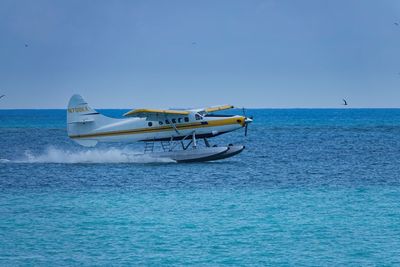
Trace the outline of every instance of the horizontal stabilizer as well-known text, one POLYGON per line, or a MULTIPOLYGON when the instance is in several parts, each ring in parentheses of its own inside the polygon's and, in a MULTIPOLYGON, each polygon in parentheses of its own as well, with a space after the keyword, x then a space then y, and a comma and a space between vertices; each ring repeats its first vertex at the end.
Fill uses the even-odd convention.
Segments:
POLYGON ((81 117, 80 119, 74 120, 69 123, 87 123, 94 122, 94 119, 92 118, 86 118, 82 117, 84 118, 81 117))

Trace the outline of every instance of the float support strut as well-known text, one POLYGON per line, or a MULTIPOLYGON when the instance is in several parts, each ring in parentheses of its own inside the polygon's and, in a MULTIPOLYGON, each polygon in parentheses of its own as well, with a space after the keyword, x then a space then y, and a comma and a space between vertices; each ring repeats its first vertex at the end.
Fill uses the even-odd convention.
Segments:
POLYGON ((194 130, 192 135, 193 145, 194 150, 197 146, 196 137, 195 135, 195 132, 194 130))
POLYGON ((207 138, 204 138, 204 140, 206 147, 210 147, 210 144, 207 138))

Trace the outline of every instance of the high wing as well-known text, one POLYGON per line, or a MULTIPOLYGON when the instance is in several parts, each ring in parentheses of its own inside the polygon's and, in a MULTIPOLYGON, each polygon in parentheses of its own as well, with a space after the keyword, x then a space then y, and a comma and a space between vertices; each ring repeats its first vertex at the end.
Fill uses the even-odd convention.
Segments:
POLYGON ((231 109, 235 107, 232 105, 221 105, 217 106, 214 106, 206 108, 187 110, 171 110, 151 109, 147 109, 143 108, 139 109, 134 109, 122 115, 126 117, 131 117, 146 118, 146 120, 150 121, 168 118, 175 118, 188 115, 193 112, 197 112, 202 114, 207 113, 224 110, 231 109))
POLYGON ((168 118, 175 118, 181 116, 186 116, 190 114, 190 112, 185 110, 170 110, 150 109, 134 109, 124 114, 123 116, 130 117, 146 118, 146 120, 156 120, 168 118))
POLYGON ((204 112, 209 113, 217 111, 225 110, 229 109, 233 109, 235 107, 232 105, 218 105, 220 106, 215 106, 209 107, 204 109, 204 112))
POLYGON ((205 108, 193 109, 189 111, 196 112, 197 112, 201 114, 205 114, 214 112, 224 110, 231 109, 235 107, 232 105, 217 105, 219 106, 214 106, 205 108))

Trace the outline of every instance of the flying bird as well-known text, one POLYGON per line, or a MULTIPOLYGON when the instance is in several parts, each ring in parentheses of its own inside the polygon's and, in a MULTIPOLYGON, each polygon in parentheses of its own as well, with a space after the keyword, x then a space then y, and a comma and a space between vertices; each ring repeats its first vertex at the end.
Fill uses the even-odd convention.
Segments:
POLYGON ((6 95, 2 95, 1 94, 0 99, 4 97, 6 95))
POLYGON ((400 24, 398 22, 394 22, 394 25, 399 26, 400 24))
POLYGON ((347 102, 344 98, 343 100, 343 105, 346 106, 349 104, 347 102))

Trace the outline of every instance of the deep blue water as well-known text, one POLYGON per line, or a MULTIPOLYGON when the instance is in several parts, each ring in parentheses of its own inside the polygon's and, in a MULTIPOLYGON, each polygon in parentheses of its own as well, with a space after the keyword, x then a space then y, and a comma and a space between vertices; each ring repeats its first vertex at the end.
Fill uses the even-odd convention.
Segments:
MULTIPOLYGON (((268 109, 247 111, 256 118, 246 139, 241 130, 212 139, 219 144, 244 143, 247 149, 238 156, 220 162, 184 164, 153 162, 145 158, 126 156, 137 153, 142 149, 140 145, 103 145, 90 149, 79 147, 65 136, 65 110, 0 110, 0 265, 251 265, 400 265, 400 109, 268 109)), ((106 115, 118 117, 126 110, 102 110, 106 115)))

